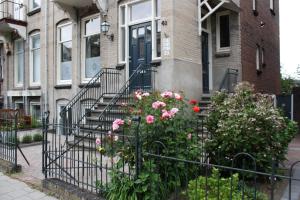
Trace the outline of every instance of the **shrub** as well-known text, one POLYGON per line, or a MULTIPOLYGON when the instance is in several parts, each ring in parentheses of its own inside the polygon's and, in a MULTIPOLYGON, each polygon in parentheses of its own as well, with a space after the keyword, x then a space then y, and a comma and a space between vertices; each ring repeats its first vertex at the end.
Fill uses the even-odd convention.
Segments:
POLYGON ((255 190, 246 186, 245 184, 239 181, 239 174, 233 174, 232 177, 226 178, 221 178, 219 170, 214 168, 211 177, 206 178, 205 176, 201 176, 196 179, 189 182, 187 192, 186 192, 189 200, 193 200, 206 199, 210 200, 225 199, 241 200, 244 199, 268 200, 268 198, 266 195, 260 192, 254 192, 255 190), (256 195, 256 198, 253 196, 256 195), (244 190, 244 194, 243 191, 241 191, 244 190))
POLYGON ((42 141, 43 140, 43 136, 41 134, 37 133, 33 135, 33 141, 38 142, 42 141))
MULTIPOLYGON (((136 130, 135 123, 130 120, 135 116, 139 116, 141 120, 139 130, 140 145, 144 153, 159 153, 160 155, 174 157, 187 160, 200 161, 202 147, 197 135, 197 118, 195 112, 199 112, 199 109, 195 109, 195 104, 191 105, 183 99, 183 94, 168 92, 160 93, 156 92, 152 94, 136 91, 133 105, 124 105, 124 109, 128 114, 129 117, 125 119, 116 119, 112 126, 113 132, 108 133, 107 137, 101 140, 97 138, 96 142, 100 145, 98 149, 102 154, 111 157, 112 163, 116 157, 120 158, 118 163, 115 163, 115 169, 128 164, 133 170, 135 166, 135 160, 136 140, 127 138, 135 138, 136 130), (120 138, 124 135, 119 133, 123 129, 126 138, 120 138)), ((174 167, 174 162, 166 159, 153 159, 152 163, 154 167, 153 171, 155 171, 163 181, 164 188, 168 191, 172 192, 175 188, 183 185, 187 185, 187 177, 192 177, 199 168, 198 166, 192 166, 188 168, 183 164, 174 167)), ((117 181, 111 183, 109 188, 114 188, 117 181)), ((143 162, 149 162, 150 158, 143 157, 143 162)), ((146 173, 142 169, 141 174, 146 173)), ((147 195, 147 191, 143 195, 147 195)))
POLYGON ((32 135, 25 135, 24 137, 23 135, 22 142, 22 143, 29 144, 27 143, 32 143, 33 140, 32 135))
MULTIPOLYGON (((240 83, 235 89, 235 94, 228 94, 224 92, 217 92, 212 98, 211 110, 207 120, 207 127, 213 138, 206 143, 206 150, 208 151, 213 162, 225 165, 231 165, 225 158, 231 158, 238 153, 245 152, 250 154, 255 157, 257 166, 259 170, 266 171, 270 170, 270 164, 273 158, 278 162, 285 160, 285 156, 287 151, 288 145, 295 135, 297 131, 296 124, 281 115, 281 112, 273 106, 273 101, 269 95, 254 93, 253 87, 248 83, 240 83)), ((253 166, 246 166, 249 167, 253 169, 253 166)))

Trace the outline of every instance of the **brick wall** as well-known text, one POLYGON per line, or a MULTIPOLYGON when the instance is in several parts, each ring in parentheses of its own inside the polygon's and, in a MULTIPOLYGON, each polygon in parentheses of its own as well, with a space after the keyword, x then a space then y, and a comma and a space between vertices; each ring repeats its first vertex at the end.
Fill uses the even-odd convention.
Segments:
POLYGON ((257 9, 258 15, 254 16, 252 9, 252 1, 244 0, 240 1, 241 11, 240 19, 241 21, 241 29, 242 73, 242 80, 254 83, 257 91, 262 92, 278 94, 280 93, 280 51, 279 28, 279 1, 275 0, 275 16, 270 11, 270 0, 257 0, 257 9), (256 52, 257 44, 265 49, 264 59, 266 64, 259 75, 257 72, 256 67, 256 52), (265 23, 263 28, 260 26, 261 22, 265 23))

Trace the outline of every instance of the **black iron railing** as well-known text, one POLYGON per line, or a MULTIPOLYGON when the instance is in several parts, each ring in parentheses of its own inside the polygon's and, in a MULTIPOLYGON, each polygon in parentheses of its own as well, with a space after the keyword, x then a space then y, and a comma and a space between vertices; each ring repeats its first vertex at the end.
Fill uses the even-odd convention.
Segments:
POLYGON ((18 140, 17 136, 18 128, 18 113, 19 112, 16 111, 12 112, 0 112, 0 159, 7 161, 11 163, 16 167, 17 167, 17 156, 18 140))
POLYGON ((236 69, 228 68, 226 71, 226 72, 220 86, 219 90, 224 90, 230 93, 234 92, 234 88, 237 84, 238 80, 238 70, 236 69))
MULTIPOLYGON (((110 94, 115 95, 119 91, 120 85, 121 72, 118 70, 110 68, 104 68, 89 81, 80 91, 63 109, 60 114, 62 121, 61 123, 64 125, 62 126, 71 128, 77 126, 77 127, 81 124, 85 124, 85 119, 100 101, 104 95, 110 94)), ((72 129, 64 129, 65 133, 69 130, 68 135, 72 129)))
POLYGON ((4 0, 0 1, 0 20, 3 18, 7 18, 20 21, 26 21, 27 9, 27 8, 24 4, 15 2, 12 0, 4 0))

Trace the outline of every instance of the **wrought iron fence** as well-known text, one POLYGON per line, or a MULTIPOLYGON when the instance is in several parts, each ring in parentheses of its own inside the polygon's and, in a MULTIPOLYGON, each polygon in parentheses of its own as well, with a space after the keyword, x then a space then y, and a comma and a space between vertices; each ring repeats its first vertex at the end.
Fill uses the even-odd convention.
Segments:
POLYGON ((25 21, 26 19, 27 12, 27 8, 24 4, 16 2, 12 0, 3 0, 1 1, 0 2, 0 19, 5 18, 7 18, 17 20, 25 21))
POLYGON ((13 111, 15 112, 1 112, 0 115, 0 159, 7 161, 11 163, 16 167, 17 167, 17 149, 18 141, 17 137, 18 127, 18 111, 13 111))

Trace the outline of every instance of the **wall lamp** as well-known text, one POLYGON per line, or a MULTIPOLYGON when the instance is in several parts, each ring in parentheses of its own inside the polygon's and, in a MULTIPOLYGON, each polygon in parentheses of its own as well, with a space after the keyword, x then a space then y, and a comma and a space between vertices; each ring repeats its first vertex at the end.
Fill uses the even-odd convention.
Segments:
POLYGON ((110 24, 106 21, 104 21, 101 25, 101 32, 105 34, 103 35, 106 35, 108 39, 110 39, 112 42, 114 39, 114 34, 107 35, 109 34, 106 33, 108 33, 110 28, 110 24))

